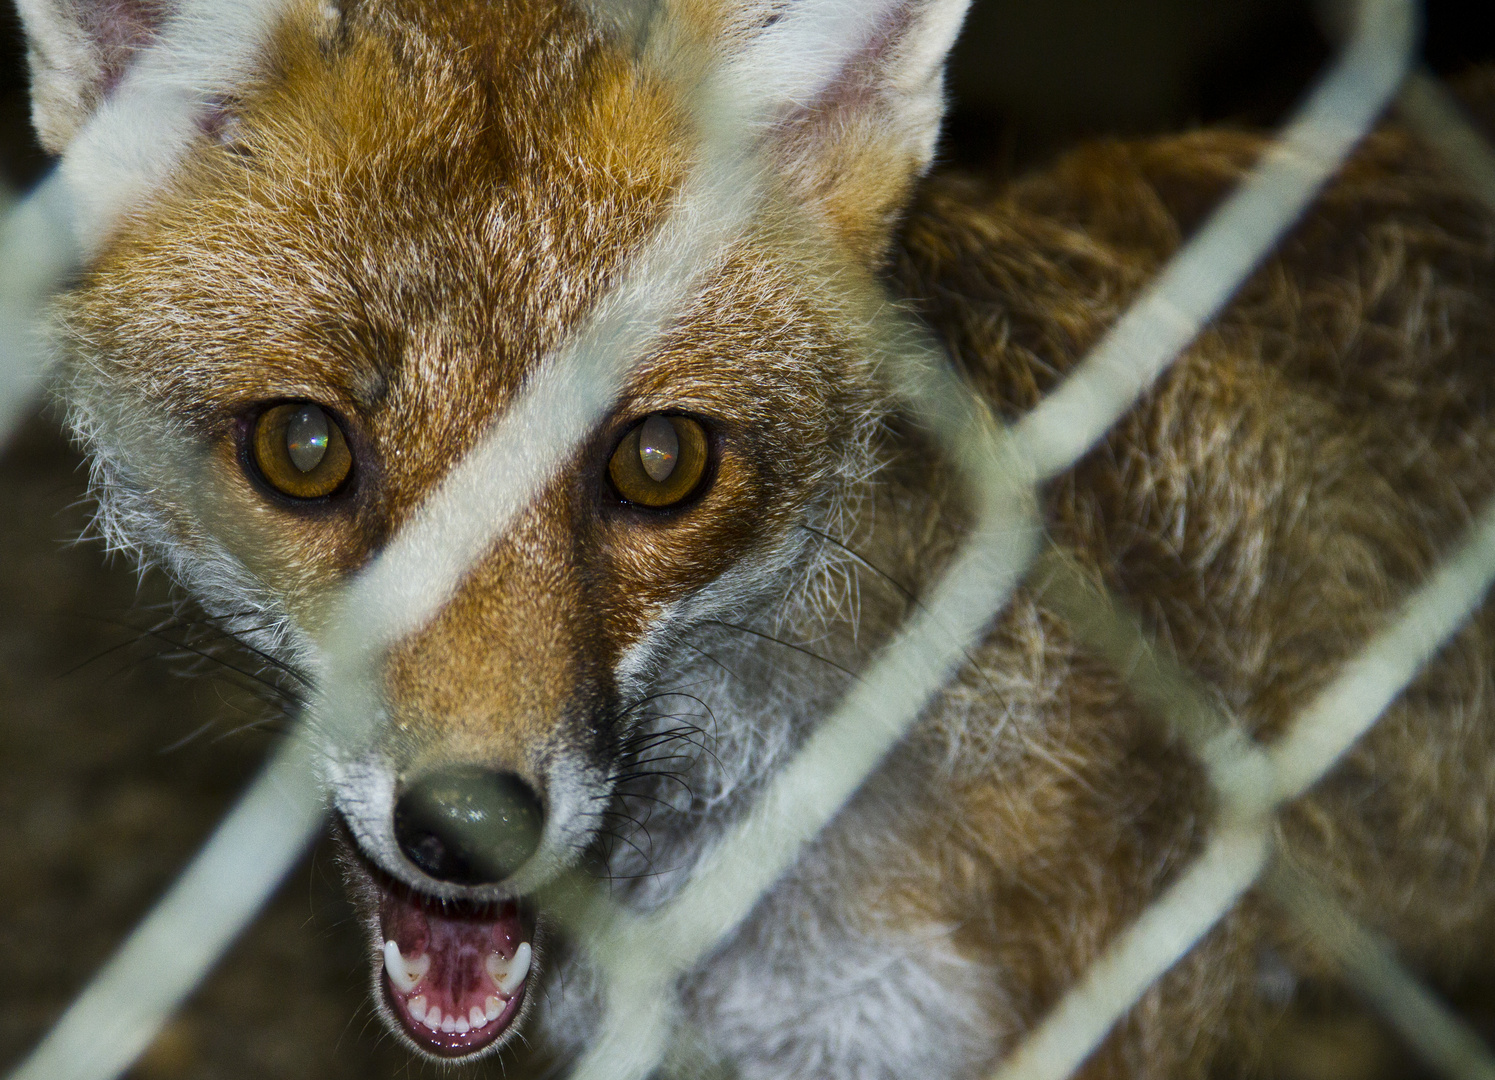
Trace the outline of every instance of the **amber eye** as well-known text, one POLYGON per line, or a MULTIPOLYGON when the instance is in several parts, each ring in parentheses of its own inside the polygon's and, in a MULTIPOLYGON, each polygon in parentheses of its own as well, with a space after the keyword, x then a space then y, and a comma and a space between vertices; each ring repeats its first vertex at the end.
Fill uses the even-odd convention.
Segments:
POLYGON ((344 483, 352 469, 352 456, 339 425, 327 411, 313 403, 300 402, 274 406, 260 414, 253 426, 251 448, 254 462, 264 479, 278 492, 296 499, 314 499, 332 494, 344 483))
POLYGON ((608 465, 609 475, 618 494, 628 502, 651 508, 670 507, 684 500, 697 490, 706 472, 709 457, 706 433, 698 422, 686 417, 655 413, 628 431, 613 454, 608 465))

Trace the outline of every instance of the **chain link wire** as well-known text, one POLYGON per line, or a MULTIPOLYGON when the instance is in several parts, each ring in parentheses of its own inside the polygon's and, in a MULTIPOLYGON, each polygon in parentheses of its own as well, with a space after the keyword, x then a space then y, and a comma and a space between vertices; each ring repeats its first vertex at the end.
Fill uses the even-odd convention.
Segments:
MULTIPOLYGON (((930 595, 674 900, 648 916, 627 912, 594 892, 557 890, 557 909, 601 973, 608 1006, 599 1036, 571 1074, 585 1080, 643 1080, 682 1042, 672 983, 730 934, 898 742, 1023 579, 1034 585, 1087 647, 1111 662, 1143 703, 1202 759, 1220 800, 1216 828, 1193 863, 1123 932, 998 1070, 1000 1080, 1068 1077, 1155 982, 1258 882, 1429 1063, 1449 1078, 1495 1078, 1495 1063, 1474 1034, 1398 964, 1389 948, 1328 899, 1306 874, 1272 855, 1272 813, 1328 771, 1478 607, 1495 576, 1495 507, 1484 511, 1463 545, 1270 746, 1259 746, 1113 598, 1040 541, 1035 485, 1071 466, 1143 394, 1267 255, 1400 90, 1399 111, 1495 211, 1495 156, 1431 76, 1409 71, 1417 13, 1410 0, 1360 0, 1350 41, 1264 158, 1063 385, 1007 430, 955 375, 925 331, 888 309, 869 320, 868 349, 886 358, 903 394, 963 469, 976 515, 968 539, 930 595)), ((291 735, 185 872, 10 1080, 107 1080, 123 1072, 267 899, 321 825, 320 759, 353 751, 371 736, 376 665, 385 648, 421 626, 610 406, 630 372, 757 211, 764 175, 749 133, 782 102, 804 100, 861 43, 887 5, 809 0, 773 27, 752 65, 699 68, 691 87, 702 154, 670 217, 614 290, 399 535, 341 597, 328 639, 317 643, 319 687, 306 723, 291 735)), ((69 150, 59 171, 7 214, 0 240, 0 440, 45 379, 47 348, 37 331, 44 296, 96 247, 118 214, 163 177, 192 139, 199 108, 250 67, 277 3, 192 0, 69 150), (142 133, 167 152, 140 153, 142 133)))

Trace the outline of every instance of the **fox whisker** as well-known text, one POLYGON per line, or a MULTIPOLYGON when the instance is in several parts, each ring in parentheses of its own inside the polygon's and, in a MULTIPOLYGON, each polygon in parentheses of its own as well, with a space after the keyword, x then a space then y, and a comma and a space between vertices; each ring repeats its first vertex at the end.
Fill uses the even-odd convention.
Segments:
POLYGON ((746 685, 742 677, 728 667, 714 655, 687 641, 681 641, 680 644, 716 666, 727 676, 740 684, 746 685))
POLYGON ((860 679, 858 673, 818 653, 806 646, 792 642, 763 631, 718 619, 708 620, 709 624, 723 627, 769 641, 818 661, 854 679, 860 679))
MULTIPOLYGON (((268 669, 304 681, 287 665, 251 647, 209 617, 190 618, 174 612, 145 626, 125 618, 91 615, 82 617, 131 632, 134 636, 102 650, 63 673, 70 676, 107 657, 126 650, 147 646, 151 649, 110 673, 113 678, 148 661, 185 663, 190 671, 195 665, 206 665, 198 674, 208 674, 256 698, 261 703, 276 710, 275 715, 257 717, 222 732, 211 741, 219 742, 251 730, 283 731, 285 718, 304 704, 300 695, 278 680, 233 661, 222 652, 244 651, 265 662, 268 669)), ((170 754, 198 740, 220 723, 216 717, 159 750, 160 754, 170 754)), ((242 706, 219 695, 226 705, 242 711, 242 706)))

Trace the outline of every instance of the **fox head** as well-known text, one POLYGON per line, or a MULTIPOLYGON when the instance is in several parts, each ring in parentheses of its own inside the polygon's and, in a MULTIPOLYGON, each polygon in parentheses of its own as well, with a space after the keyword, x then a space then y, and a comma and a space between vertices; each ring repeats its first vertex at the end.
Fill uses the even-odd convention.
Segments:
MULTIPOLYGON (((251 645, 293 667, 311 668, 331 598, 381 551, 658 235, 704 151, 691 72, 726 62, 775 32, 794 0, 650 5, 640 14, 526 0, 295 0, 274 27, 252 77, 205 110, 200 137, 166 183, 119 220, 80 284, 57 305, 71 423, 92 457, 102 527, 113 541, 161 564, 251 645)), ((451 1060, 492 1051, 516 1030, 541 972, 539 888, 586 858, 640 736, 640 708, 689 648, 692 629, 780 600, 793 591, 813 559, 802 525, 845 506, 876 467, 875 435, 892 406, 862 337, 898 216, 931 156, 943 106, 941 69, 964 9, 962 0, 889 3, 869 34, 805 99, 787 103, 751 134, 767 183, 760 211, 713 261, 625 383, 610 412, 469 571, 436 615, 382 657, 376 739, 353 755, 328 749, 333 801, 370 944, 375 995, 385 1021, 415 1051, 451 1060)), ((173 15, 170 1, 20 0, 30 40, 36 128, 59 152, 173 15)))

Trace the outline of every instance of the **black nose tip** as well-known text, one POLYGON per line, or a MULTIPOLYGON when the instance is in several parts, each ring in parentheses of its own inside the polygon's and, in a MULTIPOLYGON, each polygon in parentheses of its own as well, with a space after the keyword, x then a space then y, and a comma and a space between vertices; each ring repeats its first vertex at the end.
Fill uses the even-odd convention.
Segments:
POLYGON ((409 859, 436 880, 467 885, 495 883, 511 876, 538 848, 543 825, 543 809, 535 792, 517 775, 463 765, 427 774, 413 781, 397 801, 394 814, 395 837, 401 849, 409 859))

